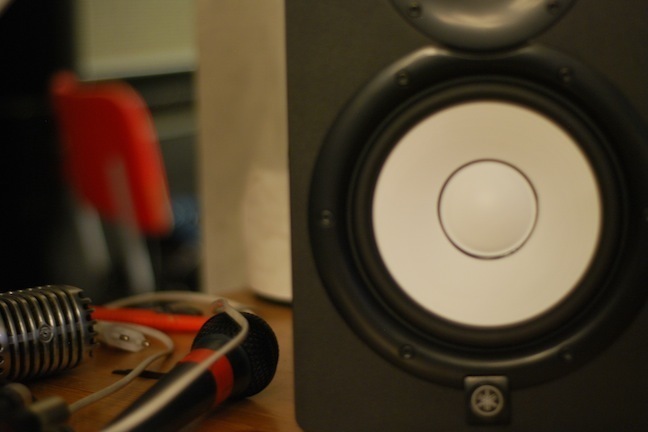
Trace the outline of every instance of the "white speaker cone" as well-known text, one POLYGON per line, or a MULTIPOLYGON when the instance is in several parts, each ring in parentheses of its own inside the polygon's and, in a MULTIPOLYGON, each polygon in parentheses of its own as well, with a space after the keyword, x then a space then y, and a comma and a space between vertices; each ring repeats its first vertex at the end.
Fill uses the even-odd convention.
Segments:
POLYGON ((492 327, 522 323, 548 311, 571 293, 587 271, 598 246, 602 222, 601 198, 596 176, 577 142, 558 125, 545 116, 529 108, 507 102, 479 101, 450 107, 425 118, 408 131, 393 148, 379 174, 373 199, 373 229, 380 255, 392 277, 412 300, 431 312, 456 323, 481 327, 492 327))

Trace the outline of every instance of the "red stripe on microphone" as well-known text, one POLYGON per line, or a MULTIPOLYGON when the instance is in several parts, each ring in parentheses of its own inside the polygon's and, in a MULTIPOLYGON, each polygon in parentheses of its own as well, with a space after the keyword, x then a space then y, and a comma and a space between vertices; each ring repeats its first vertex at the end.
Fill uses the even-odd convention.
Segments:
MULTIPOLYGON (((234 374, 230 363, 227 357, 223 356, 208 368, 216 384, 216 398, 214 403, 215 405, 219 404, 229 397, 232 391, 234 384, 234 374)), ((194 363, 200 363, 214 353, 213 350, 201 348, 198 348, 193 350, 180 361, 180 363, 185 363, 189 362, 194 363)))

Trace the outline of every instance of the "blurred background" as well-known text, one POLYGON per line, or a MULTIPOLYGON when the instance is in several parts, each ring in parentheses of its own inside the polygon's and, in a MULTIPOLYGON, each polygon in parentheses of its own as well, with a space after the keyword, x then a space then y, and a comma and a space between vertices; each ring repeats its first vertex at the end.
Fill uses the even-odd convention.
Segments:
POLYGON ((198 213, 196 175, 196 132, 194 86, 196 59, 193 0, 0 0, 0 109, 0 183, 2 190, 0 209, 0 292, 62 282, 81 287, 98 303, 124 295, 124 277, 117 269, 101 281, 88 271, 80 252, 79 239, 71 223, 71 204, 61 170, 61 154, 57 128, 50 101, 49 84, 53 73, 62 70, 73 70, 81 80, 91 82, 113 79, 124 80, 142 95, 152 115, 165 165, 175 222, 173 231, 167 235, 147 240, 156 270, 158 289, 198 289, 198 213))

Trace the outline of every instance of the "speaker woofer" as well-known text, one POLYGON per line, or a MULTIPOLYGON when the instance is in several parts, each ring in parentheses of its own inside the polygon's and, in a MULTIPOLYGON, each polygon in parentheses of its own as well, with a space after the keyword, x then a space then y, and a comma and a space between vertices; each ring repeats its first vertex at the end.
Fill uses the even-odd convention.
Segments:
MULTIPOLYGON (((458 387, 466 375, 507 375, 513 387, 525 386, 561 375, 590 360, 594 353, 607 346, 632 319, 645 297, 634 266, 639 249, 633 244, 639 231, 646 232, 640 221, 643 202, 627 184, 646 184, 646 174, 628 162, 637 148, 645 148, 645 135, 635 114, 612 88, 579 63, 554 51, 535 46, 492 57, 459 56, 433 48, 424 49, 385 69, 352 99, 330 130, 316 164, 310 198, 311 237, 315 259, 326 289, 346 321, 368 345, 401 368, 422 377, 458 387), (439 297, 426 298, 425 286, 412 288, 402 275, 410 275, 409 269, 399 270, 390 254, 399 254, 391 240, 384 242, 380 208, 395 201, 383 201, 382 178, 390 174, 390 159, 410 142, 409 133, 456 108, 464 112, 478 105, 492 111, 495 105, 505 109, 507 116, 514 112, 562 138, 546 150, 566 149, 578 183, 586 186, 570 190, 569 199, 589 194, 583 214, 590 225, 580 234, 589 244, 577 250, 577 263, 569 263, 572 272, 546 301, 531 302, 532 308, 499 321, 496 313, 474 321, 465 310, 456 314, 437 304, 439 297)), ((530 181, 531 195, 538 187, 538 228, 534 219, 530 237, 494 258, 512 264, 512 271, 523 273, 533 268, 533 255, 524 257, 536 240, 550 234, 556 257, 563 252, 556 243, 563 231, 545 227, 543 208, 557 190, 544 187, 552 173, 528 175, 528 166, 516 156, 515 143, 491 144, 478 145, 453 163, 434 165, 431 170, 450 170, 437 181, 428 181, 437 194, 428 200, 436 206, 430 214, 439 214, 440 191, 455 171, 469 165, 489 161, 502 173, 508 165, 530 181), (520 256, 530 261, 516 269, 520 256)), ((528 294, 543 289, 537 280, 560 264, 558 259, 543 259, 540 270, 521 282, 533 285, 528 294)), ((475 262, 477 267, 492 266, 494 257, 478 257, 453 249, 462 262, 475 262)), ((578 229, 577 205, 564 210, 573 229, 578 229)), ((438 289, 456 269, 429 282, 430 290, 438 289)), ((432 143, 430 153, 447 162, 447 155, 432 143)), ((415 223, 413 233, 400 247, 415 239, 417 226, 424 229, 425 223, 415 223)), ((516 295, 514 276, 505 295, 516 295)), ((387 225, 410 220, 404 210, 404 219, 388 219, 387 225)), ((546 207, 554 214, 561 212, 558 204, 546 207)), ((499 268, 499 278, 508 279, 499 268)), ((461 308, 461 299, 452 306, 461 308)), ((434 278, 434 272, 422 276, 434 278)), ((448 247, 458 246, 450 240, 448 247)), ((460 282, 450 290, 462 287, 460 282)))
MULTIPOLYGON (((546 332, 578 311, 591 296, 599 278, 582 278, 593 269, 607 268, 618 237, 617 203, 618 186, 603 149, 609 146, 600 132, 574 107, 530 83, 512 81, 507 84, 492 82, 496 78, 480 77, 477 85, 461 80, 440 90, 430 89, 430 93, 390 122, 379 138, 372 142, 356 176, 354 231, 362 265, 390 304, 401 305, 417 303, 424 311, 409 306, 401 311, 403 316, 421 316, 416 326, 448 338, 449 333, 429 326, 431 315, 437 315, 467 330, 465 337, 451 337, 471 344, 484 345, 518 344, 546 332), (478 208, 479 214, 463 215, 447 211, 445 225, 441 213, 449 206, 448 183, 463 175, 484 169, 489 173, 505 173, 508 184, 495 184, 498 189, 484 190, 490 178, 480 178, 474 199, 499 208, 478 208), (468 250, 447 234, 451 220, 467 216, 479 224, 469 234, 488 238, 476 241, 498 244, 512 229, 514 238, 494 252, 468 250), (525 199, 521 228, 511 226, 511 205, 518 204, 525 199), (506 199, 504 187, 517 187, 524 195, 506 199), (503 232, 483 233, 490 225, 502 225, 498 217, 505 217, 503 232), (484 213, 496 211, 490 218, 484 213)), ((469 190, 454 198, 463 199, 469 190)))

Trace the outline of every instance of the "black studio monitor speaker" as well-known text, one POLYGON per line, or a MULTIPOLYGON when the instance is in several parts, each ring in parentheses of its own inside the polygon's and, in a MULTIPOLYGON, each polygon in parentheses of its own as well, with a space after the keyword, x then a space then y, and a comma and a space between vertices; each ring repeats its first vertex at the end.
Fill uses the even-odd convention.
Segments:
POLYGON ((648 431, 648 308, 648 3, 643 0, 318 0, 286 0, 286 17, 294 302, 296 407, 299 425, 309 432, 375 431, 648 431))

